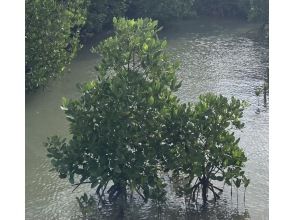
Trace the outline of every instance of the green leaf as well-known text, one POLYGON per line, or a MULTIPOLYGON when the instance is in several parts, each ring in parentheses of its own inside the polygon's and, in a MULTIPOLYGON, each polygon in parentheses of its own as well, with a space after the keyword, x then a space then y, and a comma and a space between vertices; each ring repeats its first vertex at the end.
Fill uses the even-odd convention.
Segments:
POLYGON ((164 48, 167 46, 167 41, 165 40, 163 41, 161 46, 164 48))
POLYGON ((225 179, 225 183, 230 186, 232 185, 230 179, 225 179))
POLYGON ((143 43, 143 51, 146 52, 148 51, 148 45, 145 43, 143 43))
POLYGON ((154 103, 154 97, 152 96, 151 95, 148 99, 148 103, 149 105, 153 105, 154 103))
POLYGON ((135 21, 133 19, 129 21, 130 26, 133 27, 135 23, 135 21))
POLYGON ((238 188, 239 188, 241 183, 241 179, 236 179, 238 180, 234 181, 235 186, 238 188))
POLYGON ((250 179, 248 179, 244 176, 243 180, 244 184, 244 187, 247 188, 250 182, 250 179))

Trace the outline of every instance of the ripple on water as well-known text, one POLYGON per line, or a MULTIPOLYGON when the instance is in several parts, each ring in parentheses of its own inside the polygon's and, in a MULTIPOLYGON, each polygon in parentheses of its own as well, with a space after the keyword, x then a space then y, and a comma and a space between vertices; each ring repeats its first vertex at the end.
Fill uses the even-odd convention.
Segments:
MULTIPOLYGON (((195 22, 184 22, 162 33, 168 39, 170 52, 182 63, 178 76, 184 82, 177 94, 185 102, 194 102, 200 94, 208 92, 220 93, 228 97, 233 96, 246 101, 251 105, 245 110, 244 116, 245 128, 238 134, 241 138, 240 144, 244 149, 248 159, 246 170, 251 182, 246 192, 246 200, 244 204, 244 189, 240 189, 238 195, 238 205, 236 193, 231 198, 230 187, 226 186, 222 198, 215 204, 210 204, 207 208, 187 214, 185 210, 185 202, 183 198, 177 198, 171 186, 169 186, 167 206, 162 214, 165 219, 268 219, 268 108, 257 105, 257 98, 254 94, 254 89, 262 84, 264 75, 268 66, 268 48, 261 44, 243 36, 239 31, 247 25, 243 23, 224 22, 202 24, 195 22), (258 107, 262 111, 258 114, 254 113, 258 107)), ((80 187, 73 194, 71 185, 66 181, 60 180, 55 173, 47 172, 51 167, 42 144, 48 136, 56 134, 67 135, 67 124, 62 113, 59 109, 60 101, 62 96, 72 97, 78 95, 75 84, 80 81, 85 81, 94 77, 92 67, 97 61, 87 54, 87 61, 80 56, 72 65, 72 72, 59 81, 51 85, 48 91, 37 95, 26 105, 26 219, 78 219, 79 213, 75 197, 88 190, 87 186, 80 187)), ((158 215, 155 206, 150 202, 144 204, 136 197, 128 206, 127 215, 130 219, 154 219, 158 215)), ((112 219, 116 212, 116 206, 107 206, 101 213, 104 219, 112 219)))

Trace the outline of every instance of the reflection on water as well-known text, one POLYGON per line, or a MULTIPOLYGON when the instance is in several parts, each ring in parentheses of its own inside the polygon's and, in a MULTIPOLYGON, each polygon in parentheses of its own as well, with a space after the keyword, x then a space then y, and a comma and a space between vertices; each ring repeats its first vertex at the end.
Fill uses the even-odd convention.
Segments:
MULTIPOLYGON (((179 204, 173 207, 167 204, 159 208, 151 202, 143 205, 142 201, 138 201, 134 200, 128 202, 124 208, 124 219, 132 220, 157 219, 164 219, 173 220, 180 219, 191 220, 198 219, 209 220, 213 219, 238 220, 251 219, 248 209, 240 210, 239 207, 233 207, 232 202, 224 199, 215 203, 213 202, 209 203, 207 207, 202 207, 199 205, 189 209, 179 204)), ((122 208, 117 205, 107 205, 101 210, 97 210, 97 214, 89 215, 87 219, 122 219, 121 211, 119 210, 122 208)), ((75 218, 81 218, 81 214, 80 217, 75 218)))
MULTIPOLYGON (((237 204, 236 188, 231 198, 229 187, 225 187, 225 191, 216 204, 212 203, 205 209, 199 207, 193 211, 186 211, 184 198, 177 198, 172 190, 169 190, 167 203, 161 214, 161 219, 268 219, 268 109, 262 106, 257 106, 257 99, 254 93, 254 89, 262 84, 268 63, 268 50, 266 46, 246 37, 245 33, 252 27, 248 24, 235 21, 185 21, 171 26, 163 32, 161 37, 166 37, 169 43, 169 48, 176 58, 180 60, 182 64, 178 76, 184 81, 178 95, 185 101, 195 101, 200 94, 207 92, 221 93, 226 96, 235 96, 246 101, 251 105, 246 109, 244 117, 245 128, 238 134, 241 138, 240 145, 244 148, 249 160, 246 165, 247 174, 252 181, 246 192, 246 203, 243 198, 244 194, 243 189, 239 189, 239 199, 237 204), (262 110, 259 114, 254 113, 258 107, 262 110)), ((60 180, 56 174, 48 172, 51 167, 49 161, 46 157, 46 151, 42 144, 48 136, 58 134, 64 136, 68 135, 67 124, 63 112, 59 109, 61 97, 78 97, 76 83, 83 82, 96 77, 93 68, 98 59, 89 53, 85 47, 71 66, 71 73, 66 74, 59 80, 54 81, 44 92, 39 92, 28 97, 26 101, 26 219, 79 219, 80 213, 75 197, 80 195, 84 192, 88 192, 87 186, 81 187, 72 193, 73 187, 66 181, 60 180)), ((150 202, 144 204, 135 198, 129 203, 125 213, 127 219, 157 219, 158 215, 156 206, 150 202)), ((101 210, 99 219, 115 219, 118 212, 116 206, 112 205, 101 210)))

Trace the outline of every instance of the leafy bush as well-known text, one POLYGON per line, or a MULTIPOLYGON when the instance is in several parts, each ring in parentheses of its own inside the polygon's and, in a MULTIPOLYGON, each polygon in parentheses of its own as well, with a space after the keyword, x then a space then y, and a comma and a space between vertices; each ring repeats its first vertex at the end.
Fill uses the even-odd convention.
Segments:
POLYGON ((37 88, 44 86, 50 78, 53 78, 64 71, 65 68, 70 62, 75 55, 79 47, 79 30, 85 21, 86 6, 84 0, 70 1, 46 0, 26 0, 25 45, 26 49, 25 56, 25 85, 26 91, 31 91, 37 88))
POLYGON ((163 177, 169 172, 173 172, 173 180, 185 178, 188 182, 177 187, 180 194, 190 195, 193 202, 195 198, 195 193, 201 186, 203 201, 206 202, 209 188, 217 198, 214 189, 222 190, 213 185, 212 180, 224 181, 228 184, 234 183, 239 188, 242 182, 246 187, 249 183, 242 169, 247 159, 243 151, 238 145, 239 140, 230 129, 241 129, 244 125, 240 120, 243 113, 244 103, 234 98, 229 102, 226 97, 209 94, 200 96, 200 101, 195 104, 183 104, 173 93, 182 85, 177 80, 175 73, 178 67, 177 63, 170 58, 165 50, 167 42, 163 40, 159 40, 157 36, 158 29, 157 22, 150 19, 129 20, 122 18, 118 19, 114 18, 115 34, 102 42, 97 47, 93 48, 93 52, 99 52, 102 58, 97 68, 97 79, 85 84, 81 89, 82 96, 76 100, 70 100, 64 99, 62 107, 70 124, 71 137, 69 141, 56 136, 49 138, 47 144, 48 156, 61 178, 68 178, 70 183, 75 185, 88 184, 95 188, 100 201, 114 202, 119 198, 126 198, 128 193, 136 192, 145 201, 152 198, 158 202, 165 202, 165 189, 166 183, 163 177))
POLYGON ((127 20, 114 18, 115 35, 102 42, 94 51, 99 51, 102 58, 97 70, 99 80, 89 82, 82 87, 82 97, 78 100, 64 100, 63 108, 70 123, 70 130, 72 137, 67 143, 65 139, 57 137, 50 138, 48 144, 48 156, 52 158, 52 163, 62 178, 68 177, 72 184, 90 183, 92 188, 96 186, 99 199, 105 201, 105 190, 107 189, 109 201, 114 201, 121 196, 126 197, 127 191, 135 191, 146 201, 150 198, 158 200, 164 200, 164 190, 165 184, 160 175, 159 159, 161 154, 159 144, 161 140, 162 112, 170 102, 175 101, 175 97, 170 93, 180 86, 176 82, 175 72, 177 65, 169 59, 165 51, 166 41, 157 39, 157 22, 149 19, 127 20))
POLYGON ((215 191, 223 191, 214 185, 212 181, 225 181, 226 184, 231 185, 233 181, 238 189, 243 181, 246 188, 250 181, 245 177, 243 169, 244 164, 247 160, 242 149, 238 145, 240 139, 236 139, 233 129, 240 129, 245 126, 240 120, 242 117, 245 103, 232 97, 231 101, 221 95, 206 94, 201 96, 199 102, 195 104, 183 104, 178 107, 177 114, 174 113, 166 127, 168 130, 166 131, 167 137, 165 141, 171 148, 169 151, 173 153, 167 157, 171 160, 166 162, 168 169, 173 171, 173 179, 182 182, 177 188, 179 194, 189 196, 192 201, 196 201, 196 194, 202 187, 202 198, 206 203, 208 190, 211 190, 215 198, 220 197, 215 191))
POLYGON ((100 32, 105 28, 107 27, 108 28, 112 25, 112 21, 113 17, 117 17, 124 16, 127 9, 127 0, 88 0, 87 20, 85 25, 82 30, 82 35, 83 39, 86 39, 91 36, 100 32))

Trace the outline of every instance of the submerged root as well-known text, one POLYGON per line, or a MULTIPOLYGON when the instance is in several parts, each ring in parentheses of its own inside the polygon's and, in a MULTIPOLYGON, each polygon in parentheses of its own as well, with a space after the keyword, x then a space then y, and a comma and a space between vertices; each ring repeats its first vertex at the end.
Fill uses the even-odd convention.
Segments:
POLYGON ((206 203, 207 201, 207 194, 209 189, 212 193, 214 198, 215 203, 218 200, 216 199, 220 199, 220 198, 219 194, 223 192, 223 189, 220 188, 215 186, 210 182, 206 179, 201 179, 198 183, 194 183, 196 184, 191 188, 191 194, 190 198, 194 203, 195 201, 197 206, 197 201, 200 188, 201 186, 202 192, 202 197, 203 203, 206 203), (215 193, 217 192, 215 190, 219 191, 219 193, 215 193))

